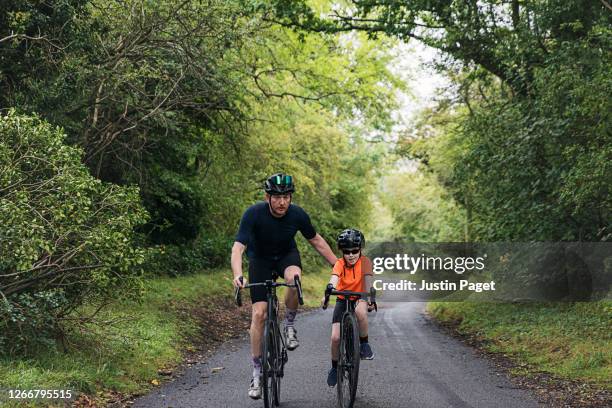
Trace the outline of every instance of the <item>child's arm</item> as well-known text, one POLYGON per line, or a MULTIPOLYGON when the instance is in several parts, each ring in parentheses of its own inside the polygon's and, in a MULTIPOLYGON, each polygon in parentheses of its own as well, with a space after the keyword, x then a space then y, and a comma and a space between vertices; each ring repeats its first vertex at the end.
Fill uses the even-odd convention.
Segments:
POLYGON ((362 271, 364 279, 364 290, 365 292, 369 292, 373 284, 373 268, 371 260, 367 257, 364 256, 362 262, 362 271))
MULTIPOLYGON (((339 281, 339 276, 337 271, 339 267, 339 263, 337 261, 332 271, 332 274, 329 281, 327 286, 326 291, 329 290, 329 286, 331 285, 331 287, 336 288, 339 281)), ((327 306, 324 306, 325 302, 325 297, 324 295, 321 302, 321 306, 325 308, 327 306)))
MULTIPOLYGON (((371 259, 364 257, 362 269, 364 276, 364 288, 365 292, 369 292, 372 287, 374 279, 372 269, 373 271, 371 259)), ((377 308, 374 303, 370 300, 368 303, 368 310, 369 312, 377 308)))
POLYGON ((336 288, 339 281, 339 276, 337 275, 331 275, 329 282, 334 288, 336 288))
POLYGON ((374 280, 373 275, 365 275, 365 292, 369 292, 371 287, 372 287, 373 283, 374 280))

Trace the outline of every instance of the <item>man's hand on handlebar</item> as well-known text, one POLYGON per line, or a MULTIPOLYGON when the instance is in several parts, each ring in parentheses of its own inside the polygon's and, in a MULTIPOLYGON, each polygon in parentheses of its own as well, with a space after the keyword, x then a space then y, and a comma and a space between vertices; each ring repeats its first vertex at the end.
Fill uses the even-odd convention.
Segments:
POLYGON ((239 276, 234 278, 232 282, 234 288, 243 288, 245 284, 244 280, 243 275, 241 275, 239 276))

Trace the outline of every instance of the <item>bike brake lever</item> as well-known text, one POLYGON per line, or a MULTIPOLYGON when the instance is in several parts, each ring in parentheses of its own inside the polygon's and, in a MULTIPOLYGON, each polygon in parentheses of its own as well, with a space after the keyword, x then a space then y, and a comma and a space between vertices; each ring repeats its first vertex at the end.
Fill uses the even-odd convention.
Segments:
POLYGON ((374 306, 374 310, 377 312, 376 293, 376 289, 373 287, 371 287, 370 290, 370 304, 374 306))
MULTIPOLYGON (((241 288, 239 285, 235 290, 235 300, 238 307, 242 306, 241 295, 241 288)), ((239 279, 241 284, 243 283, 243 278, 242 275, 239 279)))
POLYGON ((296 285, 298 294, 298 301, 299 305, 303 305, 304 303, 302 290, 301 283, 299 276, 300 275, 295 275, 294 277, 294 281, 296 285))

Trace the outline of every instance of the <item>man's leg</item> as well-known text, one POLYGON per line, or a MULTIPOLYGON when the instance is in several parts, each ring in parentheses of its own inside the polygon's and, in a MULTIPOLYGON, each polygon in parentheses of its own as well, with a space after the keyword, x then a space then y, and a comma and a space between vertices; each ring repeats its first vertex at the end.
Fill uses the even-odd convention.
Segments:
MULTIPOLYGON (((298 302, 297 289, 293 288, 287 288, 285 299, 285 304, 288 310, 297 310, 298 306, 298 302)), ((284 271, 284 277, 285 281, 289 284, 294 284, 294 276, 297 275, 299 276, 301 282, 301 267, 294 265, 292 265, 287 267, 284 271)))
POLYGON ((255 400, 261 398, 261 387, 260 380, 262 364, 261 353, 261 343, 267 310, 267 302, 258 301, 252 304, 252 316, 250 330, 250 338, 253 367, 252 380, 248 395, 255 400))
POLYGON ((373 353, 369 344, 368 339, 368 333, 367 302, 360 300, 357 305, 355 311, 359 327, 360 345, 360 353, 362 359, 373 359, 373 353))
MULTIPOLYGON (((293 350, 299 346, 299 343, 296 336, 297 331, 295 330, 294 323, 296 316, 299 303, 298 302, 297 288, 287 288, 285 298, 285 302, 286 310, 284 323, 287 340, 287 347, 289 350, 293 350)), ((290 284, 293 284, 295 275, 299 276, 301 282, 301 268, 295 264, 285 267, 284 274, 285 281, 290 284)))
MULTIPOLYGON (((249 397, 256 399, 261 398, 261 385, 260 381, 261 377, 262 358, 261 353, 261 343, 267 310, 267 296, 265 287, 258 286, 249 288, 252 305, 252 316, 250 330, 250 337, 253 371, 251 383, 248 393, 249 397)), ((249 260, 249 282, 252 283, 262 282, 271 277, 272 273, 272 266, 270 262, 264 259, 253 258, 249 260)))
POLYGON ((257 357, 261 357, 261 340, 262 340, 264 324, 266 316, 267 308, 267 302, 260 302, 253 303, 252 308, 252 317, 250 329, 250 333, 251 351, 253 358, 257 357))

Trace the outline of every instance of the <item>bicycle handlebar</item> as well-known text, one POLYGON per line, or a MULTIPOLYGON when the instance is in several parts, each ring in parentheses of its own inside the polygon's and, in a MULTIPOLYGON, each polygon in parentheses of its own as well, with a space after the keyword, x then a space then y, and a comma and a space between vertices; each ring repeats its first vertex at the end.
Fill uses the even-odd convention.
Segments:
POLYGON ((321 307, 325 310, 328 306, 330 296, 334 295, 338 296, 357 297, 358 299, 362 298, 366 299, 369 298, 369 303, 373 304, 376 311, 377 311, 376 296, 376 289, 373 287, 371 287, 369 292, 339 291, 335 290, 331 284, 328 284, 325 291, 325 298, 324 303, 321 307))
MULTIPOLYGON (((300 305, 304 304, 303 298, 303 294, 300 280, 299 275, 296 274, 294 277, 294 284, 282 283, 278 283, 272 280, 267 280, 263 282, 251 283, 246 284, 242 287, 236 287, 234 296, 236 304, 239 306, 242 306, 241 294, 240 290, 243 288, 248 288, 261 286, 270 287, 278 287, 283 286, 291 288, 297 288, 298 296, 298 301, 300 305)), ((239 278, 241 283, 243 283, 243 278, 242 276, 239 278)))

